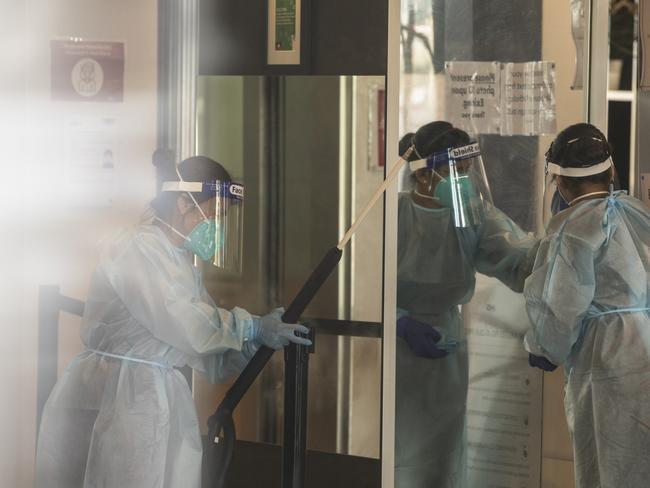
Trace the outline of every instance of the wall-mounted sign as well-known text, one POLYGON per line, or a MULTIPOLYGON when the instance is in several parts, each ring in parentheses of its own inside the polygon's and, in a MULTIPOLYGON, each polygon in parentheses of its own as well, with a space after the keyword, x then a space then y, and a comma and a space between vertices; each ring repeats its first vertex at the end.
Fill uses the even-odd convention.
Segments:
POLYGON ((301 15, 301 0, 268 0, 267 57, 267 63, 271 65, 296 65, 300 64, 301 15))
POLYGON ((112 117, 102 117, 86 118, 76 117, 68 120, 65 127, 66 185, 66 192, 71 206, 90 207, 106 207, 111 206, 114 198, 114 177, 116 162, 116 144, 117 120, 112 117))
POLYGON ((449 62, 445 63, 447 88, 446 106, 448 120, 458 127, 474 134, 488 134, 500 132, 500 88, 501 64, 497 62, 473 62, 449 62))
POLYGON ((513 63, 504 63, 502 77, 501 112, 502 118, 501 135, 528 135, 551 134, 556 133, 555 78, 555 64, 551 62, 541 62, 513 63))
POLYGON ((117 42, 71 40, 52 40, 51 45, 51 99, 61 101, 121 102, 123 100, 125 51, 124 43, 117 42))
POLYGON ((521 345, 529 323, 522 295, 513 292, 494 278, 478 275, 474 297, 468 305, 463 306, 463 313, 469 359, 469 380, 467 396, 466 428, 467 444, 467 486, 511 488, 540 488, 542 432, 542 400, 543 378, 541 371, 529 366, 527 353, 521 345))
POLYGON ((446 120, 472 134, 529 135, 551 134, 555 132, 556 120, 555 91, 555 66, 553 62, 539 61, 524 63, 479 62, 454 61, 446 63, 446 120))

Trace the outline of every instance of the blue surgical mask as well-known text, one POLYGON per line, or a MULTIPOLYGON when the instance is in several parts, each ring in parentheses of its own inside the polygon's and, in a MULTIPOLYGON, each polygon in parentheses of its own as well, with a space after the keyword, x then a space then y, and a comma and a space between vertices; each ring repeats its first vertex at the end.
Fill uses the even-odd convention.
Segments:
POLYGON ((217 228, 215 219, 205 219, 194 227, 190 233, 185 239, 184 244, 184 248, 192 252, 204 261, 208 261, 215 255, 216 249, 216 236, 217 228))
POLYGON ((552 198, 551 205, 551 214, 554 215, 568 208, 569 208, 569 204, 557 188, 552 198))

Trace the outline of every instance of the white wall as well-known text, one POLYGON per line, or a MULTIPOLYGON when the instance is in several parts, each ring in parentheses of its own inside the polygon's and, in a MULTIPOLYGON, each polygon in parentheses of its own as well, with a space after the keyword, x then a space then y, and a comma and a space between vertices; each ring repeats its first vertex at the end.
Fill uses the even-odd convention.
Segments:
MULTIPOLYGON (((60 284, 63 293, 84 300, 94 263, 97 241, 117 227, 136 223, 155 191, 155 176, 150 158, 155 147, 157 38, 157 2, 153 0, 8 0, 3 3, 0 19, 2 36, 0 48, 0 126, 3 151, 0 217, 3 231, 0 301, 3 309, 0 353, 3 376, 0 403, 0 478, 3 486, 28 487, 32 485, 33 459, 35 449, 37 304, 39 284, 60 284), (85 39, 126 42, 124 100, 120 103, 50 101, 50 39, 80 37, 85 39), (113 204, 108 208, 75 206, 63 187, 66 173, 66 123, 72 118, 115 118, 114 147, 115 159, 113 204)), ((60 342, 61 367, 81 348, 77 319, 63 318, 60 342)))

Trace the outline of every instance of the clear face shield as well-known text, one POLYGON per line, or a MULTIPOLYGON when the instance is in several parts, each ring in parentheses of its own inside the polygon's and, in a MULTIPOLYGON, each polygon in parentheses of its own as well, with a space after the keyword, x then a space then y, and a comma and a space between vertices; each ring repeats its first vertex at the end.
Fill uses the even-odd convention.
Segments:
MULTIPOLYGON (((195 226, 187 236, 179 233, 176 229, 171 229, 185 239, 183 246, 205 261, 211 261, 218 268, 227 272, 240 273, 242 266, 243 241, 244 193, 243 185, 228 181, 215 180, 207 182, 195 182, 175 181, 163 183, 162 191, 187 193, 202 215, 204 220, 195 226), (201 193, 201 202, 209 202, 214 205, 214 212, 205 212, 195 197, 196 193, 201 193)), ((170 224, 163 222, 166 226, 170 224)))
POLYGON ((243 243, 244 194, 244 186, 230 181, 217 181, 209 183, 214 186, 215 198, 215 239, 216 243, 213 264, 218 268, 231 272, 240 273, 242 269, 243 243))
POLYGON ((420 195, 432 199, 437 206, 451 209, 454 225, 458 228, 468 228, 480 225, 485 219, 486 209, 493 204, 479 146, 476 142, 468 145, 456 148, 451 148, 434 153, 427 158, 411 162, 410 166, 412 171, 425 168, 430 170, 430 178, 428 186, 425 190, 428 195, 420 195))
POLYGON ((549 174, 545 174, 545 184, 543 198, 543 222, 545 227, 552 217, 565 209, 569 208, 569 204, 565 199, 558 187, 555 175, 549 174))

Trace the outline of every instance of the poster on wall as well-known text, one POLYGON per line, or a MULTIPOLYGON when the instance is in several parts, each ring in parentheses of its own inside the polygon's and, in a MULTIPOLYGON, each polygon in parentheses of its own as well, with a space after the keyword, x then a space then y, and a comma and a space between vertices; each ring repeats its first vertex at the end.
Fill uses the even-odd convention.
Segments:
POLYGON ((70 205, 76 207, 108 207, 112 205, 114 198, 114 178, 116 159, 115 137, 117 124, 116 119, 109 117, 104 118, 80 117, 69 119, 65 127, 66 167, 65 173, 66 189, 70 205))
POLYGON ((529 135, 552 134, 556 132, 555 74, 555 63, 540 61, 538 62, 516 63, 504 63, 502 75, 501 113, 502 117, 501 130, 501 135, 529 135))
POLYGON ((500 62, 465 62, 455 61, 445 63, 446 85, 447 90, 446 103, 447 120, 456 126, 473 134, 492 134, 500 132, 500 77, 501 73, 500 62))
POLYGON ((124 83, 125 47, 124 42, 91 41, 74 39, 70 40, 52 40, 50 44, 51 50, 51 99, 58 101, 114 102, 123 102, 124 83))
POLYGON ((267 64, 274 65, 295 65, 300 64, 301 0, 268 0, 267 56, 267 64))
POLYGON ((542 402, 543 376, 541 371, 530 367, 523 346, 523 337, 529 325, 522 295, 515 293, 495 279, 477 275, 476 292, 470 304, 463 307, 463 311, 469 356, 469 382, 466 419, 467 431, 468 486, 491 486, 505 488, 540 488, 542 427, 542 402))

